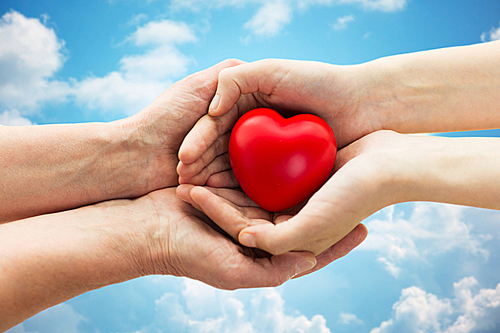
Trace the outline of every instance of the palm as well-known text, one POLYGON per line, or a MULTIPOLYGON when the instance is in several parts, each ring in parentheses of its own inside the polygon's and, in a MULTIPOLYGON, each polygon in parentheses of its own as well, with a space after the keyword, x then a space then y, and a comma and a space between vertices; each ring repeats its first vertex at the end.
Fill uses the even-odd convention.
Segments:
MULTIPOLYGON (((298 208, 279 213, 273 213, 266 211, 259 207, 247 196, 242 192, 238 190, 194 187, 191 185, 182 185, 177 190, 177 195, 188 201, 199 210, 204 212, 233 238, 238 240, 238 236, 242 230, 248 227, 267 227, 272 228, 290 220, 298 210, 298 208)), ((316 240, 298 247, 290 248, 289 251, 307 251, 317 254, 317 264, 312 271, 320 269, 335 260, 345 255, 362 242, 366 235, 366 228, 362 225, 358 226, 347 236, 338 242, 333 242, 329 239, 316 241, 316 240)))
POLYGON ((216 226, 202 213, 175 196, 175 189, 167 189, 150 193, 147 197, 153 205, 155 212, 154 216, 158 216, 154 230, 156 243, 152 247, 160 250, 155 263, 155 270, 159 273, 190 277, 219 288, 230 289, 245 287, 279 286, 294 275, 294 265, 298 259, 310 258, 312 254, 302 253, 294 253, 281 256, 272 256, 265 254, 261 251, 253 251, 236 244, 232 240, 216 230, 216 226))

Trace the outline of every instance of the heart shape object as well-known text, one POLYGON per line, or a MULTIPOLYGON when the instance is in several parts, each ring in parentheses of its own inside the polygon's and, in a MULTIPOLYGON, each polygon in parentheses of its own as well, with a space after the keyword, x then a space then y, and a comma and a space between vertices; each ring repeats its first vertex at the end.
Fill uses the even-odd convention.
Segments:
POLYGON ((259 108, 250 111, 243 115, 236 123, 231 133, 229 144, 229 156, 232 169, 236 178, 244 192, 261 207, 272 212, 278 212, 295 206, 303 202, 319 189, 328 178, 333 168, 337 151, 336 140, 332 129, 324 120, 316 116, 308 114, 302 114, 286 119, 275 111, 267 108, 259 108))

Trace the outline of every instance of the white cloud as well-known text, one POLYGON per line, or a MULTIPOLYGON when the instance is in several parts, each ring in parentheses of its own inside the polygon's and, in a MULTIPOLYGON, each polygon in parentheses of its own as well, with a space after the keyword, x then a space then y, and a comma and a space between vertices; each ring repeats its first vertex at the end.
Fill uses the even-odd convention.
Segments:
POLYGON ((484 32, 482 33, 481 37, 481 41, 485 42, 489 41, 500 40, 500 22, 498 28, 492 27, 488 33, 484 32))
POLYGON ((378 259, 394 277, 398 277, 401 271, 400 265, 406 260, 426 261, 437 255, 454 250, 458 250, 475 255, 484 260, 488 258, 489 253, 482 244, 492 238, 488 235, 477 235, 472 232, 473 226, 463 219, 463 213, 468 208, 459 206, 429 203, 414 203, 413 210, 408 218, 401 215, 399 210, 392 206, 381 211, 370 220, 366 224, 370 231, 370 235, 360 247, 360 249, 376 251, 379 257, 378 259))
POLYGON ((339 319, 337 323, 337 324, 346 325, 362 325, 363 323, 356 315, 351 313, 347 313, 341 312, 339 315, 339 319))
POLYGON ((142 22, 147 21, 149 17, 145 14, 144 13, 140 13, 135 15, 127 22, 127 25, 136 26, 140 25, 142 22))
POLYGON ((384 257, 380 257, 376 260, 379 262, 383 264, 388 272, 393 276, 393 277, 398 278, 401 272, 401 268, 398 266, 393 262, 384 257))
MULTIPOLYGON (((248 21, 243 26, 253 34, 262 37, 271 37, 280 33, 288 23, 292 21, 293 13, 297 10, 305 10, 311 6, 320 5, 326 6, 337 5, 358 5, 368 10, 391 12, 402 10, 406 7, 408 0, 274 0, 270 1, 262 0, 216 0, 212 1, 202 0, 173 0, 170 7, 174 10, 186 9, 197 12, 211 8, 232 7, 244 8, 248 4, 260 6, 255 15, 248 21)), ((242 39, 245 43, 249 40, 248 36, 242 39)))
POLYGON ((282 0, 277 0, 279 1, 266 2, 258 11, 244 26, 258 36, 271 37, 280 33, 284 26, 290 22, 292 18, 292 9, 289 2, 282 0))
POLYGON ((143 329, 139 332, 187 331, 192 332, 235 332, 252 333, 263 332, 290 333, 294 332, 329 333, 330 331, 326 326, 326 320, 320 315, 315 315, 310 319, 298 313, 292 314, 285 314, 284 301, 278 289, 263 288, 259 290, 230 292, 216 289, 194 280, 184 279, 184 288, 181 299, 178 294, 168 293, 156 301, 156 318, 154 323, 143 329), (248 297, 244 296, 250 292, 253 293, 248 297))
POLYGON ((124 56, 119 63, 120 67, 119 71, 114 71, 103 77, 89 77, 79 82, 75 82, 75 88, 74 92, 76 100, 79 104, 92 109, 115 110, 121 110, 129 114, 135 113, 153 101, 156 97, 173 83, 173 79, 183 75, 187 72, 187 68, 191 60, 178 49, 177 45, 196 41, 196 36, 190 27, 183 22, 176 22, 168 20, 163 20, 148 23, 140 27, 125 40, 137 46, 148 48, 143 54, 124 56))
POLYGON ((339 3, 350 4, 354 4, 358 3, 367 9, 372 10, 378 10, 386 12, 390 12, 394 11, 403 10, 407 4, 407 0, 339 0, 339 3))
POLYGON ((440 299, 435 295, 427 292, 415 286, 402 290, 399 301, 394 304, 392 316, 389 320, 382 322, 380 326, 371 330, 371 333, 385 333, 396 332, 421 333, 425 332, 448 333, 482 332, 500 327, 500 283, 493 289, 481 289, 476 292, 478 281, 473 277, 469 277, 453 284, 455 297, 451 299, 440 299))
POLYGON ((352 15, 348 15, 344 16, 337 18, 336 22, 332 25, 332 28, 337 31, 343 30, 347 28, 347 24, 350 22, 354 21, 354 16, 352 15))
MULTIPOLYGON (((117 65, 119 69, 111 72, 103 77, 90 76, 80 80, 71 79, 66 82, 53 79, 54 75, 64 65, 64 42, 58 39, 53 29, 47 27, 39 19, 27 18, 18 12, 12 11, 0 18, 0 84, 0 107, 7 110, 16 110, 2 113, 2 123, 29 124, 21 117, 27 113, 36 111, 47 102, 62 103, 74 99, 79 106, 105 111, 114 110, 127 114, 135 113, 147 105, 172 84, 173 80, 185 74, 189 65, 192 60, 181 52, 177 47, 182 44, 196 42, 195 32, 185 23, 166 20, 151 22, 139 27, 125 41, 145 50, 140 54, 124 56, 117 65)), ((41 18, 46 23, 47 17, 41 18)))
MULTIPOLYGON (((54 101, 64 101, 69 91, 69 85, 65 82, 61 82, 53 79, 53 75, 62 67, 65 60, 64 51, 64 42, 58 39, 53 29, 46 27, 39 19, 27 18, 18 12, 12 11, 3 15, 0 19, 0 65, 0 106, 9 109, 22 109, 31 110, 36 109, 45 102, 54 101)), ((46 16, 42 20, 47 21, 46 16)))
POLYGON ((177 22, 169 20, 163 20, 161 21, 156 21, 150 22, 139 28, 127 38, 127 40, 138 46, 147 46, 156 45, 160 46, 167 45, 182 44, 188 42, 195 42, 196 38, 191 28, 183 22, 177 22))
POLYGON ((90 77, 86 78, 80 82, 75 82, 75 97, 78 104, 85 108, 92 109, 97 109, 105 111, 116 110, 128 114, 132 114, 139 111, 151 102, 173 82, 166 81, 164 82, 156 81, 134 81, 129 78, 123 73, 114 71, 104 77, 90 77))
POLYGON ((6 110, 2 113, 0 113, 0 125, 11 126, 26 126, 33 125, 33 123, 28 119, 21 116, 19 111, 17 110, 6 110))

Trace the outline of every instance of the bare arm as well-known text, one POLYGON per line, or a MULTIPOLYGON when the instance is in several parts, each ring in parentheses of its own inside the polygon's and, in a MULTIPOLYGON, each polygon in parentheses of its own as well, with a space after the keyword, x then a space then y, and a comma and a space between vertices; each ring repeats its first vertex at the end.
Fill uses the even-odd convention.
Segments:
MULTIPOLYGON (((424 201, 448 203, 494 209, 500 209, 500 171, 497 164, 500 159, 500 138, 449 138, 430 136, 414 136, 401 134, 391 131, 377 131, 364 137, 339 151, 336 162, 334 175, 315 193, 298 213, 290 215, 283 213, 275 215, 281 217, 266 222, 252 216, 251 211, 241 205, 229 205, 209 191, 194 186, 188 193, 181 193, 185 198, 190 198, 219 226, 246 246, 257 247, 274 254, 284 253, 291 250, 310 251, 318 255, 340 241, 353 230, 367 217, 388 205, 409 201, 424 201)), ((217 193, 222 197, 227 190, 219 189, 217 193)))
POLYGON ((146 147, 131 139, 132 131, 127 134, 127 130, 116 123, 92 123, 90 124, 50 125, 23 127, 0 127, 0 222, 10 221, 25 217, 62 210, 109 199, 133 197, 145 193, 147 189, 146 172, 141 172, 148 167, 147 149, 152 147, 146 147))
POLYGON ((145 248, 137 247, 145 236, 140 234, 142 221, 134 221, 129 217, 133 214, 132 205, 127 206, 124 200, 120 208, 118 203, 82 208, 77 210, 36 217, 0 225, 0 321, 0 333, 43 310, 87 291, 141 276, 141 269, 133 259, 144 257, 145 248))
POLYGON ((0 331, 4 331, 42 310, 88 291, 148 274, 164 274, 190 277, 219 288, 229 289, 255 287, 276 286, 301 273, 309 270, 317 263, 314 254, 298 252, 272 257, 262 257, 238 245, 211 227, 209 219, 191 206, 177 198, 173 188, 153 192, 136 200, 116 200, 63 212, 39 216, 0 225, 0 331))
MULTIPOLYGON (((432 201, 499 209, 498 201, 500 176, 497 166, 499 146, 499 139, 477 139, 415 138, 391 132, 377 132, 384 128, 403 133, 434 132, 500 128, 500 41, 393 56, 354 66, 338 66, 307 62, 280 60, 265 60, 225 70, 220 73, 218 90, 209 115, 199 122, 186 138, 180 151, 181 162, 178 167, 182 183, 218 187, 236 187, 237 184, 221 157, 226 157, 227 149, 215 148, 240 115, 252 107, 261 106, 273 107, 288 114, 311 112, 325 119, 333 128, 341 148, 335 164, 336 173, 308 202, 298 214, 284 222, 252 225, 251 218, 247 229, 237 228, 231 222, 237 215, 211 216, 215 221, 232 235, 237 235, 242 244, 261 248, 275 254, 297 249, 319 253, 341 239, 365 218, 385 206, 402 201, 432 201)), ((204 211, 210 211, 210 207, 200 204, 204 211)))
POLYGON ((361 91, 359 101, 358 112, 368 114, 378 129, 390 129, 402 133, 415 133, 440 132, 500 128, 500 41, 398 55, 379 59, 359 66, 363 84, 359 87, 361 91))
MULTIPOLYGON (((341 66, 315 62, 269 59, 221 70, 216 96, 213 101, 208 115, 203 118, 187 136, 180 150, 179 174, 185 182, 202 171, 216 156, 224 153, 224 149, 217 149, 238 118, 248 110, 261 106, 274 108, 288 115, 303 113, 313 113, 327 121, 335 132, 339 149, 374 131, 386 129, 404 133, 423 133, 500 128, 500 41, 398 55, 383 58, 359 65, 341 66)), ((210 173, 204 179, 209 179, 210 173)))
POLYGON ((176 83, 136 115, 115 122, 107 123, 32 126, 28 127, 0 127, 0 223, 71 208, 111 199, 137 197, 158 189, 178 185, 176 170, 178 149, 185 136, 196 122, 206 111, 215 91, 220 70, 241 63, 234 60, 228 60, 184 79, 176 83))

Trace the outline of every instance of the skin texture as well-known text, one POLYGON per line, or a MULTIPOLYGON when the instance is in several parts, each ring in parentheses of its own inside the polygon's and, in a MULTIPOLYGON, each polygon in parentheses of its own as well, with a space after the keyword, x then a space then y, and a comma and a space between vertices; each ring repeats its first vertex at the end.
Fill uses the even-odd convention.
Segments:
POLYGON ((178 185, 178 177, 175 171, 178 161, 178 150, 185 136, 202 115, 206 114, 209 103, 214 95, 220 70, 243 63, 236 60, 228 60, 202 72, 190 76, 176 83, 149 105, 132 117, 108 123, 50 125, 23 127, 0 127, 0 223, 81 206, 101 201, 120 198, 134 198, 159 189, 178 185))
MULTIPOLYGON (((498 191, 490 181, 498 176, 494 164, 499 141, 433 139, 399 135, 386 129, 402 133, 418 133, 496 128, 500 128, 500 41, 487 43, 393 56, 354 66, 339 66, 310 62, 279 60, 265 60, 220 71, 217 94, 212 101, 208 115, 202 118, 186 138, 180 149, 178 170, 181 184, 234 188, 238 186, 226 161, 227 146, 225 137, 238 117, 250 109, 260 106, 275 108, 287 115, 306 112, 315 114, 326 120, 335 132, 340 148, 335 165, 335 174, 300 210, 279 223, 240 224, 236 229, 224 215, 213 220, 244 245, 260 248, 275 254, 293 250, 306 250, 318 254, 342 239, 364 219, 381 208, 398 202, 419 200, 443 202, 499 209, 493 198, 498 197, 498 191)), ((212 208, 207 200, 199 206, 210 216, 212 208)), ((228 215, 236 219, 236 213, 228 215)))
POLYGON ((0 167, 2 171, 0 189, 0 299, 0 331, 4 331, 43 310, 85 292, 149 274, 164 274, 189 277, 223 289, 278 286, 291 278, 306 274, 314 268, 317 262, 322 266, 340 257, 360 242, 359 238, 350 238, 329 254, 316 259, 311 252, 290 252, 276 257, 263 251, 242 246, 230 238, 204 214, 176 196, 178 154, 182 140, 207 109, 216 89, 220 70, 243 63, 235 60, 228 60, 177 82, 137 115, 107 124, 85 124, 34 126, 27 128, 0 127, 0 167))
MULTIPOLYGON (((177 196, 189 203, 199 210, 205 212, 210 219, 216 223, 226 231, 233 239, 237 239, 240 231, 247 227, 265 228, 272 227, 278 228, 281 223, 286 222, 297 212, 293 209, 278 213, 271 213, 261 208, 250 199, 242 192, 238 190, 228 189, 211 188, 189 185, 182 185, 176 188, 177 196)), ((358 224, 353 230, 340 240, 333 245, 322 251, 316 253, 317 264, 312 269, 305 271, 296 277, 314 272, 324 267, 333 261, 346 255, 353 249, 359 245, 367 236, 367 228, 362 224, 358 224)), ((251 247, 256 247, 263 248, 262 244, 252 244, 251 247)))
POLYGON ((279 256, 265 255, 240 246, 210 226, 210 220, 196 209, 176 197, 174 188, 153 192, 138 199, 115 200, 58 213, 43 215, 0 225, 0 286, 0 331, 4 331, 42 310, 85 292, 148 274, 164 274, 189 277, 200 280, 215 287, 228 289, 277 286, 315 265, 317 259, 309 252, 294 252, 279 256))

